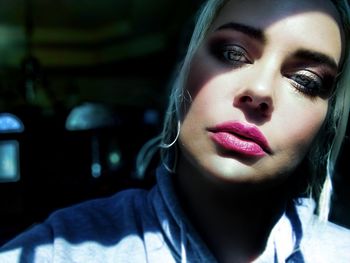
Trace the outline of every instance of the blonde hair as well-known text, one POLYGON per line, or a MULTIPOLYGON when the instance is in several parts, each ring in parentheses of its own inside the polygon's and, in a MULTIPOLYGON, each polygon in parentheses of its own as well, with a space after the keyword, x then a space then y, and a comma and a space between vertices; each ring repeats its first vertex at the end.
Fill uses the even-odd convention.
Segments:
MULTIPOLYGON (((332 190, 332 177, 334 173, 335 164, 341 149, 346 130, 350 105, 350 71, 349 44, 347 38, 344 45, 345 47, 342 69, 338 76, 335 91, 329 102, 329 108, 327 118, 319 137, 307 158, 312 168, 310 188, 320 188, 318 200, 318 212, 320 220, 327 221, 329 216, 332 190)), ((175 171, 176 159, 176 142, 178 138, 180 130, 180 122, 182 110, 186 97, 184 88, 187 78, 191 62, 194 54, 206 35, 210 26, 221 9, 228 0, 208 0, 202 7, 199 12, 193 33, 184 60, 176 72, 172 87, 167 110, 165 116, 162 133, 157 137, 151 140, 141 151, 137 161, 138 174, 141 176, 146 170, 149 160, 156 150, 160 150, 161 159, 164 165, 171 171, 175 171)), ((349 24, 350 10, 347 0, 331 0, 336 7, 341 17, 345 35, 349 35, 349 24)))
MULTIPOLYGON (((350 8, 347 0, 332 0, 340 15, 344 33, 344 51, 343 64, 337 77, 335 92, 329 103, 329 113, 326 122, 327 132, 332 137, 329 144, 322 143, 326 150, 324 158, 326 159, 325 165, 321 163, 319 166, 323 168, 325 167, 325 177, 315 174, 314 177, 324 178, 324 179, 318 200, 318 213, 320 221, 327 221, 329 216, 331 205, 331 197, 333 189, 332 184, 332 179, 335 172, 336 163, 341 150, 347 127, 350 104, 350 64, 349 39, 348 39, 350 27, 350 8)), ((314 156, 310 158, 322 159, 322 156, 314 156)), ((316 171, 323 172, 324 170, 317 169, 316 171)), ((320 143, 318 147, 323 146, 320 143)))

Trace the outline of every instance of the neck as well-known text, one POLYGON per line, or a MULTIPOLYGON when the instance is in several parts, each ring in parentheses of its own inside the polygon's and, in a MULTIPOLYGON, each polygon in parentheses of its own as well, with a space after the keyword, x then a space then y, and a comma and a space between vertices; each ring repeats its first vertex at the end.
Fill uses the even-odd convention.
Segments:
POLYGON ((260 190, 259 187, 240 183, 229 183, 217 182, 198 172, 187 164, 180 161, 176 178, 176 186, 184 209, 195 227, 212 252, 220 262, 236 262, 242 263, 249 262, 260 255, 263 251, 272 228, 280 217, 284 209, 284 202, 285 198, 283 192, 277 188, 271 189, 260 190))

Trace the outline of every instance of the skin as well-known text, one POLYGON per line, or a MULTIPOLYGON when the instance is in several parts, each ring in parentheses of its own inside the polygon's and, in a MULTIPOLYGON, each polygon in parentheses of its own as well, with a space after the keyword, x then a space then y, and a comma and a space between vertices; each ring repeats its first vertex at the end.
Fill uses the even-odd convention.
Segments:
POLYGON ((250 262, 262 252, 271 229, 283 210, 285 197, 285 188, 283 184, 303 160, 325 119, 328 107, 328 99, 342 54, 342 34, 338 24, 338 15, 330 1, 322 0, 307 1, 303 0, 272 1, 266 0, 258 1, 249 0, 245 1, 229 1, 220 12, 193 58, 186 87, 193 100, 185 106, 179 140, 181 153, 178 163, 177 187, 187 212, 208 245, 220 262, 250 262), (265 135, 271 150, 262 156, 247 156, 238 152, 225 150, 211 139, 211 128, 226 121, 237 121, 256 127, 265 135), (236 28, 221 28, 230 22, 255 28, 264 36, 259 38, 236 28), (317 61, 302 54, 313 52, 328 58, 332 63, 317 61))

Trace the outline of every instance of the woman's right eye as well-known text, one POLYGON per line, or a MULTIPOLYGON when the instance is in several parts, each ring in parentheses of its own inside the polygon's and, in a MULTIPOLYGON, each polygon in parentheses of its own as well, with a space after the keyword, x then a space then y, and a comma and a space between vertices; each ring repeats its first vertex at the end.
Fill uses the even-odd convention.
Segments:
POLYGON ((226 44, 224 45, 214 46, 214 48, 212 48, 214 55, 222 61, 229 64, 233 65, 248 64, 252 64, 251 60, 249 58, 247 51, 239 45, 226 44))

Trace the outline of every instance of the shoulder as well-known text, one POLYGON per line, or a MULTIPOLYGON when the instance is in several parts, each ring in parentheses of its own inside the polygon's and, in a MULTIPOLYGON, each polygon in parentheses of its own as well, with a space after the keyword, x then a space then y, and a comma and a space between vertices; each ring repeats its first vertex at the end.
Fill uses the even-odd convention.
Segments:
MULTIPOLYGON (((66 208, 57 211, 51 214, 45 222, 36 225, 18 236, 3 246, 0 250, 0 262, 16 262, 10 260, 25 256, 28 260, 33 257, 48 260, 59 253, 60 257, 73 252, 74 256, 85 250, 85 252, 98 251, 102 254, 103 247, 114 247, 127 237, 132 237, 136 239, 141 235, 142 224, 143 217, 152 217, 152 215, 142 215, 149 211, 153 210, 147 208, 148 204, 148 191, 137 189, 131 189, 122 191, 110 197, 97 199, 88 201, 66 208), (76 247, 80 248, 77 254, 76 247)), ((38 262, 33 260, 30 262, 38 262)))
MULTIPOLYGON (((139 189, 128 189, 120 192, 110 197, 91 200, 66 208, 56 211, 44 222, 49 225, 54 229, 56 234, 65 235, 77 235, 81 236, 82 233, 87 233, 92 232, 91 230, 98 228, 100 233, 104 231, 102 230, 112 228, 117 230, 115 231, 123 230, 127 225, 132 226, 132 223, 140 217, 139 215, 147 212, 147 191, 139 189)), ((107 230, 107 235, 110 235, 110 230, 107 230)))
POLYGON ((109 197, 90 200, 62 209, 58 210, 51 214, 47 221, 51 223, 62 220, 66 221, 71 221, 76 224, 77 220, 82 220, 86 219, 94 221, 104 221, 107 219, 132 215, 135 211, 137 209, 143 206, 147 199, 148 191, 140 189, 129 189, 117 193, 114 195, 109 197))
POLYGON ((294 201, 299 223, 301 227, 299 231, 300 247, 301 251, 304 256, 306 262, 328 263, 329 262, 345 263, 350 262, 350 230, 346 228, 330 222, 323 222, 314 214, 315 208, 315 203, 313 199, 309 198, 301 198, 294 201))
POLYGON ((304 239, 301 245, 304 251, 306 259, 310 259, 305 262, 317 262, 321 263, 325 262, 336 262, 340 263, 344 262, 350 262, 350 230, 341 226, 335 224, 331 222, 320 222, 316 216, 305 226, 304 232, 304 239))

